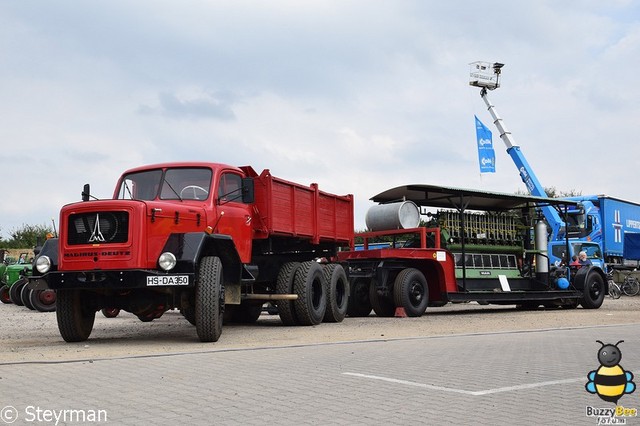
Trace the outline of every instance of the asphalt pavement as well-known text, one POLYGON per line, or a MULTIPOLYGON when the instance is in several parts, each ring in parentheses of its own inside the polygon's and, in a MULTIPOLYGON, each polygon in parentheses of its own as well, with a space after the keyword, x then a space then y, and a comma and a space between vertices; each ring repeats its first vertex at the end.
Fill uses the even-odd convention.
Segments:
POLYGON ((640 424, 632 410, 640 407, 640 391, 621 395, 617 405, 586 391, 587 373, 601 368, 597 353, 603 346, 595 340, 618 345, 622 358, 618 363, 626 372, 640 373, 640 334, 636 324, 584 328, 474 334, 389 340, 362 341, 245 349, 226 349, 185 353, 55 362, 13 362, 0 365, 0 423, 40 425, 85 424, 139 425, 146 424, 237 425, 295 425, 299 424, 374 425, 444 424, 477 425, 596 425, 608 420, 604 409, 627 407, 627 416, 613 418, 617 423, 640 424))

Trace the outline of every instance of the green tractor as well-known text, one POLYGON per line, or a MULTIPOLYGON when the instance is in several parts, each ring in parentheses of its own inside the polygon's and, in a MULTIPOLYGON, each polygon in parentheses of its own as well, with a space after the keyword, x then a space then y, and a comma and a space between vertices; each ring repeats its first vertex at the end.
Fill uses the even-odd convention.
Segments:
POLYGON ((25 306, 30 309, 45 312, 50 312, 55 310, 55 305, 56 295, 54 291, 48 290, 32 290, 27 287, 28 281, 26 277, 32 275, 32 265, 28 257, 28 253, 21 253, 16 263, 12 264, 6 265, 2 277, 4 283, 0 290, 0 300, 4 303, 13 303, 19 306, 25 306))

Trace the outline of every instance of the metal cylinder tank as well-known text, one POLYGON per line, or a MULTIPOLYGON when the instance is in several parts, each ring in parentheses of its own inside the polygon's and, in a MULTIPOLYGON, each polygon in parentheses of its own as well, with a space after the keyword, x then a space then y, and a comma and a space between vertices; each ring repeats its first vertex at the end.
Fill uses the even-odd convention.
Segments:
POLYGON ((535 226, 535 250, 539 252, 536 256, 536 273, 540 274, 549 273, 549 264, 547 255, 548 251, 548 245, 547 247, 548 239, 548 230, 547 226, 545 222, 539 219, 535 226))
POLYGON ((420 212, 418 206, 414 203, 410 201, 405 201, 401 202, 376 205, 371 207, 367 212, 365 219, 367 228, 371 231, 378 231, 398 229, 405 229, 418 227, 420 222, 420 212))

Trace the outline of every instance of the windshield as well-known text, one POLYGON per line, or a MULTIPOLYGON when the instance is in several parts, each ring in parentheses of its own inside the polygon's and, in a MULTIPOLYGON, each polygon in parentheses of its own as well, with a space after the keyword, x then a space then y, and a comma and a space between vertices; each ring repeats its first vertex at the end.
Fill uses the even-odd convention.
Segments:
POLYGON ((157 169, 127 174, 123 178, 118 193, 117 199, 152 200, 158 198, 165 200, 207 200, 210 191, 212 172, 207 168, 175 168, 164 170, 157 169))
POLYGON ((585 251, 589 259, 600 259, 602 256, 599 245, 595 243, 574 243, 573 248, 576 256, 580 251, 585 251))

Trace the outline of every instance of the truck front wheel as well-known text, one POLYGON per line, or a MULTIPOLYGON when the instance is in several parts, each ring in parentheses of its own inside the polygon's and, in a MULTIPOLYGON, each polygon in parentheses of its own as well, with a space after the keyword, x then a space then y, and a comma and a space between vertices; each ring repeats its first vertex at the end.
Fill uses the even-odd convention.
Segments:
POLYGON ((56 314, 58 326, 61 335, 66 342, 79 342, 87 340, 92 330, 95 319, 95 311, 88 309, 84 295, 81 290, 63 289, 59 289, 56 295, 56 314))
POLYGON ((584 282, 583 296, 581 302, 582 307, 586 309, 597 309, 602 305, 605 295, 605 285, 602 276, 595 272, 589 273, 584 282))
POLYGON ((220 337, 222 330, 224 307, 223 266, 219 257, 213 256, 206 256, 201 259, 195 293, 195 318, 197 335, 202 342, 216 342, 220 337))
POLYGON ((340 264, 328 264, 323 266, 324 281, 327 286, 327 308, 323 320, 326 322, 342 322, 347 312, 348 305, 349 289, 349 283, 344 269, 340 264))
POLYGON ((296 317, 301 325, 316 325, 321 323, 325 314, 327 302, 327 298, 322 271, 322 267, 316 262, 312 261, 308 261, 301 264, 295 274, 294 283, 294 291, 298 296, 294 303, 296 317))
POLYGON ((414 268, 406 268, 399 273, 394 282, 394 297, 395 305, 404 308, 408 317, 418 317, 422 315, 427 308, 428 302, 428 287, 427 282, 422 272, 414 268))

